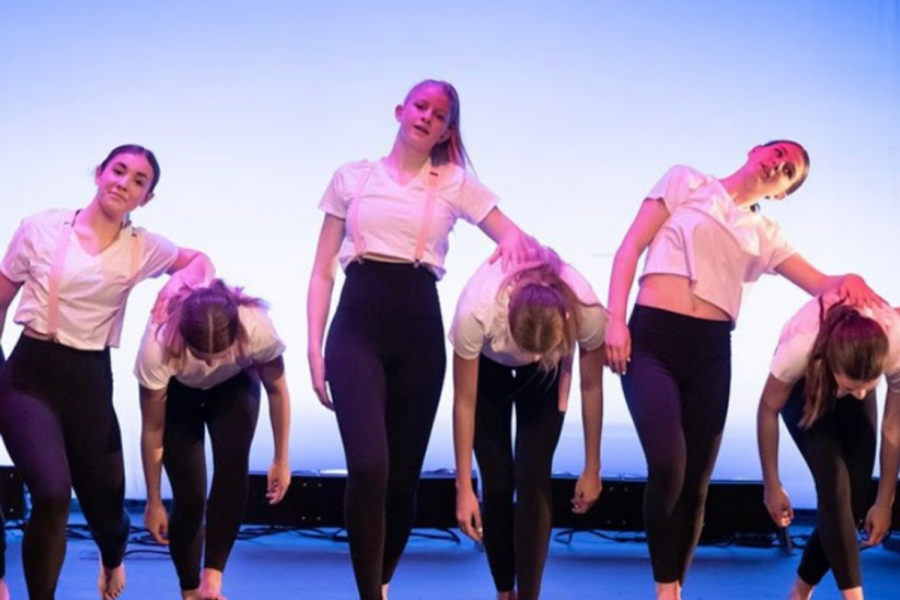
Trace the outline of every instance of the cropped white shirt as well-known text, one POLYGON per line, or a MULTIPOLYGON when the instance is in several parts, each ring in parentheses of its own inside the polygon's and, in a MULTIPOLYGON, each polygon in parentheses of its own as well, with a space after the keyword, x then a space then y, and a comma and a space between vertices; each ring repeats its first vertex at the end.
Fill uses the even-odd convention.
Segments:
POLYGON ((238 313, 240 321, 247 335, 247 343, 235 344, 224 354, 213 359, 210 364, 193 356, 188 348, 182 360, 163 362, 164 353, 159 334, 160 325, 149 322, 144 334, 135 364, 134 372, 141 386, 151 390, 161 390, 168 386, 170 378, 174 377, 186 386, 199 389, 209 389, 228 380, 250 366, 269 362, 284 354, 285 345, 276 332, 274 326, 267 313, 262 307, 239 306, 238 313))
MULTIPOLYGON (((448 336, 457 355, 470 361, 482 354, 496 362, 512 367, 535 363, 539 357, 518 348, 509 330, 508 317, 509 293, 513 284, 508 282, 504 289, 500 289, 507 276, 503 271, 499 261, 491 264, 486 260, 472 276, 461 294, 448 336)), ((578 305, 579 327, 576 336, 580 347, 585 350, 593 350, 603 345, 607 318, 607 314, 588 282, 571 265, 563 264, 560 274, 561 278, 585 305, 578 305)))
POLYGON ((687 277, 696 296, 720 308, 728 314, 733 322, 737 320, 745 288, 765 273, 774 273, 776 267, 796 252, 786 239, 777 223, 749 209, 739 208, 716 178, 686 166, 676 166, 669 170, 647 195, 647 199, 662 199, 670 215, 653 239, 648 249, 642 277, 651 274, 669 274, 687 277))
MULTIPOLYGON (((773 376, 784 383, 793 384, 803 377, 809 360, 809 356, 820 328, 820 308, 818 298, 814 298, 805 304, 801 308, 783 327, 775 354, 771 362, 770 371, 773 376)), ((862 314, 877 321, 884 329, 889 342, 889 353, 885 370, 885 374, 890 391, 900 394, 900 316, 892 307, 879 307, 874 309, 859 309, 862 314)), ((826 310, 838 300, 837 292, 829 292, 824 297, 826 310)))
POLYGON ((0 273, 15 283, 23 283, 22 296, 14 318, 15 322, 44 334, 48 334, 50 276, 62 234, 68 229, 68 244, 59 274, 58 323, 55 339, 63 345, 82 350, 98 350, 119 345, 128 294, 137 282, 164 274, 178 257, 178 247, 165 238, 129 225, 122 228, 117 239, 99 254, 91 255, 82 248, 72 227, 75 212, 70 210, 50 210, 24 219, 15 233, 0 267, 0 273))
POLYGON ((405 185, 395 182, 386 171, 383 162, 358 161, 346 164, 337 169, 318 207, 328 214, 344 220, 346 233, 339 252, 339 261, 343 269, 355 258, 364 253, 415 261, 420 232, 425 231, 420 261, 431 269, 440 280, 445 271, 443 267, 449 246, 449 236, 457 219, 462 218, 473 224, 479 224, 498 203, 498 198, 462 167, 450 164, 434 168, 429 159, 417 176, 405 185), (430 185, 436 185, 434 206, 429 210, 427 199, 430 185))

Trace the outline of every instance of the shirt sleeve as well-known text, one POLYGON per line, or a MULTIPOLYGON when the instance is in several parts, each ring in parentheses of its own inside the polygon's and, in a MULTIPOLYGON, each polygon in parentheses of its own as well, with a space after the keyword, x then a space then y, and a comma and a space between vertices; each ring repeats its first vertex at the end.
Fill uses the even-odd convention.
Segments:
POLYGON ((478 225, 497 205, 500 199, 489 189, 485 186, 475 177, 461 168, 457 167, 462 173, 461 189, 458 198, 457 209, 460 216, 470 223, 478 225))
POLYGON ((141 249, 142 255, 137 280, 158 277, 167 272, 177 259, 179 252, 179 247, 165 237, 150 233, 142 229, 138 229, 136 233, 141 238, 141 249))
POLYGON ((770 371, 775 378, 784 383, 793 384, 802 378, 807 367, 810 353, 818 331, 804 331, 795 333, 788 338, 780 341, 771 362, 770 371))
POLYGON ((29 271, 32 245, 29 234, 30 230, 27 220, 23 220, 15 232, 0 266, 0 271, 6 278, 15 283, 21 283, 25 281, 29 271))
POLYGON ((157 336, 158 326, 152 323, 152 318, 144 333, 135 363, 134 373, 140 385, 150 390, 157 391, 167 387, 170 379, 174 373, 163 361, 163 353, 162 346, 157 336))
POLYGON ((670 213, 671 213, 687 199, 691 190, 702 184, 704 180, 704 176, 690 167, 678 165, 669 169, 647 194, 644 198, 651 199, 661 199, 670 213))
POLYGON ((770 219, 766 218, 763 233, 765 237, 765 260, 767 272, 774 273, 778 266, 797 252, 795 247, 790 243, 779 225, 770 219))
POLYGON ((254 307, 247 310, 244 317, 244 321, 249 340, 249 358, 256 364, 264 364, 276 359, 284 353, 286 346, 276 332, 274 325, 266 311, 259 307, 254 307))
POLYGON ((474 303, 475 298, 464 290, 459 300, 448 336, 456 354, 467 360, 473 360, 479 358, 485 339, 485 329, 482 323, 477 319, 474 303))
POLYGON ((343 165, 336 170, 318 205, 319 209, 328 214, 346 220, 349 206, 359 178, 366 169, 372 168, 367 161, 357 161, 343 165))
POLYGON ((582 304, 578 308, 579 316, 577 338, 580 347, 588 351, 598 349, 605 342, 605 330, 607 322, 607 313, 589 283, 579 272, 569 265, 565 263, 560 276, 575 294, 582 304))

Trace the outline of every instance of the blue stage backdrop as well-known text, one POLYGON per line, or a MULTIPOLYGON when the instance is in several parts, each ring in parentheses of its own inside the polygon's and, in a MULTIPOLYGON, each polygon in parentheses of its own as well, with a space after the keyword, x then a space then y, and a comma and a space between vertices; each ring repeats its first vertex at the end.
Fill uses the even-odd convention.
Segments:
MULTIPOLYGON (((292 466, 297 469, 342 468, 344 461, 334 416, 315 401, 306 364, 305 292, 322 215, 315 207, 334 170, 345 161, 387 154, 395 132, 394 107, 413 83, 426 77, 450 80, 461 93, 463 133, 479 178, 501 196, 504 211, 584 273, 605 302, 612 256, 646 192, 672 164, 688 164, 715 175, 729 175, 757 142, 790 137, 805 143, 813 159, 810 180, 794 198, 763 206, 811 262, 826 272, 859 271, 883 296, 900 305, 900 4, 895 0, 686 0, 512 0, 429 3, 395 0, 282 0, 125 3, 106 0, 6 1, 0 3, 0 236, 4 246, 22 217, 48 207, 83 207, 94 193, 92 169, 114 145, 136 141, 156 151, 163 167, 156 199, 133 216, 137 223, 212 256, 223 278, 269 300, 276 325, 289 346, 286 358, 293 398, 292 466)), ((715 478, 754 479, 760 476, 755 443, 755 409, 781 325, 806 298, 786 280, 769 277, 748 298, 734 336, 734 380, 727 430, 715 478)), ((139 451, 140 415, 131 365, 159 282, 143 284, 131 298, 122 347, 114 355, 117 407, 126 444, 128 497, 144 497, 139 451)), ((606 373, 603 475, 645 475, 644 461, 616 378, 606 373)), ((478 230, 462 222, 452 237, 447 276, 439 286, 447 325, 464 282, 492 247, 478 230)), ((451 390, 449 376, 425 468, 452 467, 451 390)), ((578 472, 582 463, 580 405, 575 397, 556 457, 556 470, 578 472)), ((792 444, 783 438, 782 467, 786 486, 799 506, 814 504, 811 481, 792 444)), ((271 455, 271 433, 262 419, 251 458, 254 469, 265 469, 271 455)), ((2 342, 8 352, 20 334, 10 311, 2 342)))

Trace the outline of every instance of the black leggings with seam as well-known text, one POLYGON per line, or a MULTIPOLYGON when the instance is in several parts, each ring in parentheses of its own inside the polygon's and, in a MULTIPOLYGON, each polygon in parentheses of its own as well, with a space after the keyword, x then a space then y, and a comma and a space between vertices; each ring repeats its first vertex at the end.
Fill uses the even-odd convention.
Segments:
POLYGON ((659 309, 635 305, 629 324, 632 342, 631 361, 622 379, 623 391, 647 461, 648 481, 644 496, 644 520, 654 578, 657 583, 683 582, 701 533, 706 498, 710 479, 721 442, 728 406, 731 374, 730 343, 731 323, 699 319, 659 309))
POLYGON ((851 396, 836 399, 833 410, 828 411, 807 429, 800 429, 799 424, 803 414, 803 400, 804 380, 800 380, 794 387, 781 415, 810 470, 815 483, 817 498, 817 525, 805 547, 798 570, 798 576, 809 585, 817 585, 830 569, 840 591, 862 586, 858 534, 858 524, 866 515, 877 446, 877 404, 874 389, 861 401, 851 396))
POLYGON ((114 568, 122 563, 129 530, 129 520, 124 508, 124 469, 120 431, 112 400, 112 379, 109 350, 85 351, 22 336, 0 373, 0 430, 10 454, 30 491, 32 507, 22 543, 24 572, 30 600, 53 600, 66 549, 66 527, 73 487, 105 567, 114 568))
POLYGON ((551 476, 553 456, 560 436, 564 418, 558 407, 559 372, 547 373, 534 364, 518 367, 506 367, 482 355, 480 359, 475 424, 474 451, 482 478, 483 524, 483 541, 496 589, 502 593, 516 588, 519 600, 534 600, 538 598, 549 545, 552 516, 551 476), (514 406, 516 417, 516 439, 512 440, 512 416, 514 406))
POLYGON ((173 491, 173 504, 169 528, 170 550, 182 591, 199 588, 201 555, 204 568, 224 571, 245 513, 249 487, 249 453, 259 414, 261 394, 260 378, 255 368, 249 368, 222 383, 207 390, 188 387, 172 377, 167 391, 163 462, 173 491), (210 434, 213 460, 213 476, 208 499, 205 442, 205 430, 210 434))
POLYGON ((348 472, 345 500, 345 524, 358 591, 362 600, 382 600, 381 586, 390 581, 405 547, 414 521, 416 492, 424 458, 440 398, 446 363, 445 343, 435 277, 427 268, 404 264, 369 261, 348 265, 340 302, 329 330, 325 351, 326 370, 343 444, 348 472))

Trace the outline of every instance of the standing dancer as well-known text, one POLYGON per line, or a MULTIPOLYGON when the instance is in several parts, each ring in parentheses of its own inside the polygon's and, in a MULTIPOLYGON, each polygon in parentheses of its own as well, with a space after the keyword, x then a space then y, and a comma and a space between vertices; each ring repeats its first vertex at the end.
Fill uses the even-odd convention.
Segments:
POLYGON ((868 536, 863 546, 878 545, 889 530, 900 459, 900 316, 890 306, 861 311, 839 302, 835 294, 830 293, 809 302, 784 326, 758 408, 758 438, 767 509, 780 528, 789 525, 794 515, 790 501, 778 478, 778 417, 779 411, 813 476, 817 490, 818 524, 806 545, 789 598, 793 600, 808 600, 826 573, 831 570, 844 600, 863 600, 857 521, 863 518, 868 536), (881 431, 880 479, 876 501, 866 514, 876 450, 877 408, 875 387, 883 372, 888 386, 881 431))
POLYGON ((313 385, 320 402, 336 411, 348 468, 345 519, 356 582, 361 600, 382 600, 408 538, 414 520, 416 488, 442 388, 446 360, 442 322, 436 284, 443 274, 449 233, 459 217, 475 224, 499 245, 505 262, 517 262, 529 252, 529 239, 496 207, 498 199, 467 170, 468 159, 460 131, 459 95, 450 83, 428 80, 415 85, 394 112, 400 127, 389 155, 379 160, 352 162, 337 170, 319 205, 325 213, 308 292, 308 354, 313 385), (345 271, 346 277, 323 357, 323 340, 338 261, 345 271), (326 379, 334 398, 333 406, 326 387, 326 379))
POLYGON ((796 142, 776 141, 752 148, 744 165, 722 180, 685 166, 672 167, 647 195, 616 254, 611 277, 608 308, 610 317, 606 335, 607 361, 612 370, 622 376, 623 391, 648 463, 648 483, 644 498, 644 517, 657 597, 662 600, 677 600, 701 531, 707 489, 720 444, 728 405, 731 369, 729 336, 737 319, 744 289, 765 273, 778 273, 812 295, 837 287, 853 304, 878 300, 858 276, 824 276, 789 245, 777 224, 753 210, 761 199, 781 200, 801 187, 809 171, 808 153, 796 142), (637 299, 628 327, 624 318, 639 256, 648 250, 637 299))
POLYGON ((521 264, 505 275, 497 264, 484 263, 469 281, 460 298, 449 337, 454 347, 454 431, 457 477, 457 517, 463 533, 484 544, 499 600, 537 600, 550 538, 552 512, 551 479, 553 453, 557 446, 568 401, 575 347, 579 346, 585 457, 584 469, 576 485, 572 511, 584 514, 600 495, 600 439, 602 416, 602 377, 606 313, 587 281, 549 249, 542 261, 521 264), (482 478, 484 509, 483 519, 471 480, 473 447, 482 478), (512 442, 511 423, 514 405, 516 414, 516 440, 512 442))
POLYGON ((151 200, 160 175, 159 166, 152 152, 134 144, 115 148, 95 170, 96 193, 89 205, 80 210, 51 210, 25 219, 18 228, 0 267, 0 329, 8 308, 20 288, 24 290, 14 320, 25 328, 0 375, 0 433, 31 494, 32 511, 23 539, 23 565, 30 600, 53 600, 66 549, 66 526, 73 487, 100 553, 99 593, 104 600, 119 597, 126 582, 122 563, 130 523, 124 509, 124 470, 120 431, 113 405, 110 348, 118 346, 129 292, 140 281, 166 273, 173 275, 160 293, 157 310, 163 310, 167 301, 182 287, 210 279, 213 266, 203 254, 177 247, 168 240, 131 225, 128 215, 151 200))
POLYGON ((145 333, 135 368, 139 382, 143 421, 142 453, 148 498, 144 522, 157 542, 170 545, 184 600, 225 600, 221 593, 223 572, 246 510, 249 487, 249 455, 260 406, 260 380, 267 391, 275 451, 268 473, 268 499, 272 505, 281 501, 291 481, 288 459, 290 408, 283 358, 284 346, 267 314, 264 303, 222 283, 216 279, 208 286, 186 293, 171 302, 168 319, 159 326, 151 322, 145 333), (171 523, 162 503, 160 485, 163 464, 171 483, 174 499, 171 523), (214 473, 208 501, 204 430, 209 429, 214 461, 214 473), (200 566, 205 541, 206 550, 202 573, 200 566))

